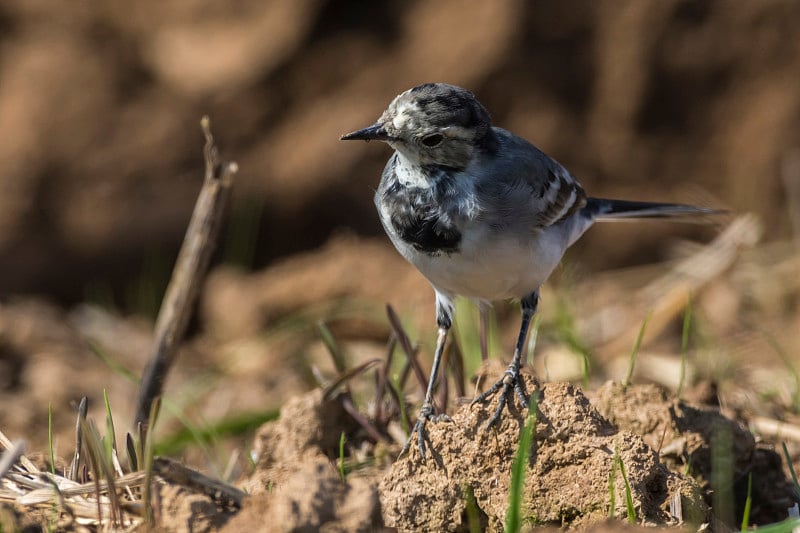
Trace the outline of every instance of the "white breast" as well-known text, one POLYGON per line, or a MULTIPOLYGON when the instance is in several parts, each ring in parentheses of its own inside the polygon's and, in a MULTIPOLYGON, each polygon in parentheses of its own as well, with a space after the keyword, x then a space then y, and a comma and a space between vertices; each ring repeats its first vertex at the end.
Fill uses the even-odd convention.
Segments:
POLYGON ((556 226, 534 234, 514 236, 498 234, 487 228, 467 227, 462 235, 462 240, 458 253, 431 255, 417 250, 390 233, 393 242, 402 255, 419 269, 437 290, 449 295, 458 295, 481 301, 493 301, 525 297, 543 284, 561 260, 568 241, 563 236, 564 227, 556 226))

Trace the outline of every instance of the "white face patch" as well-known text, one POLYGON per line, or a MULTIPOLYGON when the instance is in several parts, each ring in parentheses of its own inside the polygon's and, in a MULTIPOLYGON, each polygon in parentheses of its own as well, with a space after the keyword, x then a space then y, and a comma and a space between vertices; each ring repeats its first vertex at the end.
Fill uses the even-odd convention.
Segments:
POLYGON ((394 128, 398 130, 402 130, 410 118, 408 114, 404 112, 395 116, 392 121, 394 128))
POLYGON ((421 111, 416 102, 412 100, 413 101, 402 101, 397 104, 392 122, 393 126, 398 130, 403 130, 408 121, 414 117, 419 115, 421 111))

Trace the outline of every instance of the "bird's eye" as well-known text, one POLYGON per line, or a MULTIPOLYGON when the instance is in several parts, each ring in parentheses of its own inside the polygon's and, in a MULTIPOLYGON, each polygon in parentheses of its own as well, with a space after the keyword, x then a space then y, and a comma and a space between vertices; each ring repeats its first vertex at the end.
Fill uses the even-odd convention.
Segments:
POLYGON ((432 148, 437 146, 442 143, 444 136, 438 133, 434 133, 423 137, 421 142, 427 147, 432 148))

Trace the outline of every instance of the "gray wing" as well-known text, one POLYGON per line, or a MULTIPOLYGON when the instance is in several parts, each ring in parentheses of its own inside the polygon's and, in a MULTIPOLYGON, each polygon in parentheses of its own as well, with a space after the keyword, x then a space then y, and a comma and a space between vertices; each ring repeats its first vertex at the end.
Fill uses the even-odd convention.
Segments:
POLYGON ((479 217, 488 222, 494 227, 523 226, 535 231, 558 223, 570 217, 586 205, 586 196, 579 182, 560 164, 526 141, 501 128, 493 128, 499 142, 499 148, 495 154, 485 157, 477 169, 476 193, 482 208, 479 217))

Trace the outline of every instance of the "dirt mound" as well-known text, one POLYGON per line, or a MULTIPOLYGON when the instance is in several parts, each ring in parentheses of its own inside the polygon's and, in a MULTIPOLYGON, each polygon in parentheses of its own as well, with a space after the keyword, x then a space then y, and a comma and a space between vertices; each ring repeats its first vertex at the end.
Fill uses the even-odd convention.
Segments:
POLYGON ((279 419, 263 426, 256 437, 254 453, 257 461, 256 469, 247 482, 252 497, 247 501, 242 511, 229 525, 225 531, 246 531, 267 523, 273 524, 275 531, 372 531, 381 524, 380 505, 376 486, 377 480, 374 473, 364 472, 342 479, 331 461, 338 455, 340 437, 344 432, 349 442, 358 442, 358 426, 346 411, 339 400, 325 398, 320 389, 287 401, 279 419))
MULTIPOLYGON (((617 456, 624 467, 638 523, 661 526, 722 520, 729 524, 741 517, 748 474, 753 473, 751 524, 764 524, 783 520, 792 501, 791 487, 782 470, 780 458, 765 445, 757 443, 746 428, 710 407, 691 406, 668 397, 662 389, 649 385, 621 386, 612 382, 591 394, 592 401, 577 387, 567 383, 541 383, 525 374, 526 385, 537 401, 535 436, 525 482, 522 517, 528 525, 580 528, 601 526, 610 515, 623 520, 626 514, 624 479, 615 465, 617 456), (721 458, 732 462, 732 484, 728 493, 713 483, 713 463, 721 458), (614 510, 610 509, 609 480, 614 470, 614 510), (712 493, 732 495, 729 502, 712 497, 712 493), (720 454, 720 441, 729 447, 730 454, 720 454), (713 502, 715 514, 712 518, 709 509, 713 502)), ((327 398, 318 390, 288 401, 279 420, 264 425, 255 439, 256 468, 245 483, 251 496, 241 512, 225 526, 231 531, 266 522, 285 524, 284 530, 308 528, 327 530, 369 530, 383 524, 403 530, 466 531, 469 526, 467 501, 473 496, 481 528, 492 531, 503 530, 512 468, 527 414, 514 406, 493 431, 483 429, 494 408, 494 402, 472 407, 463 404, 452 416, 452 421, 429 424, 429 460, 422 462, 416 447, 383 471, 375 458, 381 455, 337 398, 327 398), (335 465, 339 455, 338 441, 343 432, 351 446, 373 456, 373 467, 354 471, 343 481, 335 465)))
POLYGON ((697 479, 705 493, 709 495, 708 503, 712 504, 712 491, 725 496, 713 502, 717 517, 724 520, 742 516, 747 495, 748 478, 752 473, 752 492, 751 524, 767 524, 786 519, 786 510, 794 503, 793 486, 781 468, 781 459, 769 444, 758 443, 751 432, 741 424, 724 416, 717 408, 692 406, 667 396, 664 390, 654 385, 634 385, 623 387, 616 383, 608 383, 596 391, 593 403, 599 412, 609 420, 618 430, 636 433, 651 447, 658 450, 662 461, 672 472, 689 472, 697 479), (729 480, 714 480, 713 465, 715 461, 725 460, 732 466, 729 480))
POLYGON ((273 469, 295 469, 312 458, 320 457, 332 460, 337 456, 340 434, 352 435, 356 427, 355 421, 347 413, 339 402, 324 398, 322 390, 318 389, 304 395, 291 398, 282 408, 280 417, 277 421, 264 424, 255 437, 254 452, 258 473, 257 478, 264 482, 249 485, 249 492, 256 493, 269 489, 271 484, 281 480, 281 476, 272 475, 273 469))
POLYGON ((322 457, 316 457, 303 464, 297 465, 297 469, 284 473, 282 482, 269 492, 256 494, 246 500, 242 510, 222 531, 226 532, 255 531, 270 523, 270 531, 311 531, 332 532, 336 531, 365 532, 375 531, 381 523, 380 505, 375 484, 365 479, 353 477, 344 483, 330 461, 322 457))
POLYGON ((231 516, 231 512, 220 508, 209 496, 190 491, 178 485, 158 483, 156 496, 159 504, 156 508, 158 512, 156 519, 160 530, 167 532, 180 532, 189 531, 197 533, 204 533, 219 530, 228 520, 231 516))
MULTIPOLYGON (((707 510, 694 480, 668 470, 659 460, 657 453, 638 435, 616 429, 601 416, 579 389, 567 383, 540 384, 532 378, 526 378, 528 391, 536 391, 538 410, 534 445, 525 485, 523 519, 532 524, 581 525, 605 519, 610 514, 609 480, 617 452, 625 468, 637 514, 643 521, 662 524, 675 524, 679 520, 670 514, 669 504, 677 498, 685 516, 703 519, 707 510)), ((453 422, 430 424, 430 437, 434 459, 421 464, 417 450, 396 462, 381 483, 381 499, 387 524, 405 530, 467 530, 465 488, 472 488, 483 526, 495 531, 501 530, 505 518, 511 470, 525 416, 517 410, 504 417, 496 431, 482 430, 494 408, 489 404, 479 407, 464 406, 452 416, 453 422)), ((613 514, 622 518, 625 513, 623 480, 618 474, 615 478, 616 505, 613 514)))

